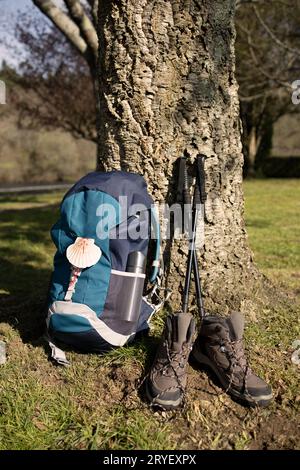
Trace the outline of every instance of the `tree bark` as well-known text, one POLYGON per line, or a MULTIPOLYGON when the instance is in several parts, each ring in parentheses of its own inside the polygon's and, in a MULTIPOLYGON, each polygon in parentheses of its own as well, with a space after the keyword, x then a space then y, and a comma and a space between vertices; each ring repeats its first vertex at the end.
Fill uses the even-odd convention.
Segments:
MULTIPOLYGON (((205 240, 201 255, 201 261, 205 292, 208 298, 213 299, 213 304, 239 306, 245 292, 259 275, 254 267, 248 244, 243 216, 244 208, 242 181, 242 169, 243 161, 240 132, 238 89, 235 77, 235 62, 234 45, 235 39, 234 20, 235 0, 156 0, 99 0, 99 67, 98 72, 100 100, 100 116, 98 169, 120 169, 141 173, 145 178, 156 201, 172 203, 175 188, 174 161, 185 153, 191 162, 201 152, 207 156, 205 165, 208 197, 206 208, 205 240)), ((166 252, 171 255, 168 280, 174 291, 173 299, 175 304, 179 302, 178 283, 183 280, 185 268, 186 241, 166 241, 166 252)))

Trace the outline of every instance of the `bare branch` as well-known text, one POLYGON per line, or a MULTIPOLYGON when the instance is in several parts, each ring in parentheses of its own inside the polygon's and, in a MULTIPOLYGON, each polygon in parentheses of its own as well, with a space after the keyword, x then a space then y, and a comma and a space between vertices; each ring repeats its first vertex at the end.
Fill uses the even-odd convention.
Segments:
POLYGON ((79 28, 81 35, 91 49, 96 59, 97 58, 98 46, 98 39, 95 27, 93 26, 92 22, 84 10, 84 9, 79 0, 64 0, 69 12, 70 16, 79 28))
POLYGON ((276 76, 272 75, 266 70, 265 69, 259 61, 252 46, 250 42, 249 41, 250 52, 254 63, 258 69, 260 73, 264 76, 270 81, 276 83, 282 87, 289 89, 293 88, 292 87, 290 83, 286 81, 282 80, 276 76))
POLYGON ((93 19, 93 21, 95 28, 97 28, 98 14, 98 0, 87 0, 91 8, 92 15, 93 19))
POLYGON ((252 0, 236 0, 236 9, 240 8, 241 6, 246 4, 253 3, 252 0))
POLYGON ((299 56, 300 56, 300 52, 296 49, 290 47, 281 41, 276 35, 268 26, 264 21, 261 16, 256 6, 252 4, 252 7, 258 20, 267 33, 271 38, 279 47, 299 56))
POLYGON ((84 39, 80 35, 79 29, 73 21, 59 8, 50 0, 32 0, 35 5, 39 8, 41 12, 47 16, 50 20, 65 36, 79 52, 84 56, 87 52, 88 46, 84 39))
MULTIPOLYGON (((266 3, 266 0, 236 0, 236 9, 239 9, 241 6, 249 4, 253 5, 253 4, 257 5, 262 4, 262 5, 266 3)), ((277 4, 285 6, 289 6, 289 2, 288 1, 280 0, 272 0, 272 4, 277 4)))

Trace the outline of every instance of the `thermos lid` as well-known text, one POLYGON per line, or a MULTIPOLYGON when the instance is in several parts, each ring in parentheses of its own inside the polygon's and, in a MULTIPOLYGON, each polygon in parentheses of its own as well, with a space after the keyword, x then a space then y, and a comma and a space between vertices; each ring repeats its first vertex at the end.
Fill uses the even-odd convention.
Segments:
POLYGON ((131 252, 128 257, 126 270, 130 272, 138 272, 143 273, 145 272, 146 264, 146 258, 145 256, 142 252, 138 251, 134 251, 136 252, 131 252))

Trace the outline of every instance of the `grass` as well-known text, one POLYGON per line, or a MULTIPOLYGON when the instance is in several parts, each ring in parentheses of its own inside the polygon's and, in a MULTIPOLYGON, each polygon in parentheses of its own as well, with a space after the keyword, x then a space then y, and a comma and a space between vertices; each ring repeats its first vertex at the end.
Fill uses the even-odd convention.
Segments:
POLYGON ((262 271, 269 277, 286 287, 291 287, 296 289, 299 284, 300 248, 299 250, 300 234, 300 225, 299 221, 300 209, 300 184, 299 180, 259 180, 254 182, 250 181, 245 181, 246 211, 246 223, 251 247, 254 252, 256 261, 262 271))
MULTIPOLYGON (((41 336, 43 329, 42 311, 50 275, 54 248, 49 236, 49 227, 56 221, 61 193, 35 195, 0 197, 1 224, 0 231, 0 338, 7 342, 8 362, 0 368, 0 449, 235 449, 300 448, 298 368, 290 362, 292 340, 300 337, 299 320, 296 310, 266 308, 248 322, 245 335, 247 349, 253 368, 272 383, 275 400, 267 410, 248 410, 235 403, 208 379, 205 374, 189 367, 187 400, 182 411, 166 413, 153 412, 142 398, 140 385, 145 372, 155 353, 158 333, 162 326, 162 318, 157 319, 154 334, 130 346, 114 351, 103 357, 68 353, 72 365, 68 368, 54 367, 48 360, 48 354, 41 336)), ((263 180, 245 182, 246 208, 246 219, 250 243, 260 269, 291 296, 299 294, 300 261, 299 238, 299 214, 300 188, 298 181, 263 180)))

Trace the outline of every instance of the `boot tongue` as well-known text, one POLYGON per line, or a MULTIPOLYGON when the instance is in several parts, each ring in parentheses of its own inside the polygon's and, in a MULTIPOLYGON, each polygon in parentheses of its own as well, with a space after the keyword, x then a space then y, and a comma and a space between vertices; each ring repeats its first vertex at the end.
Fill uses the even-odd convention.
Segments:
POLYGON ((187 341, 188 332, 192 318, 192 316, 186 313, 180 313, 172 315, 172 335, 171 350, 178 352, 182 349, 183 344, 187 341))
POLYGON ((244 319, 243 315, 239 312, 233 312, 230 317, 226 319, 226 322, 229 328, 230 336, 233 341, 236 341, 242 339, 243 335, 244 327, 244 319))

